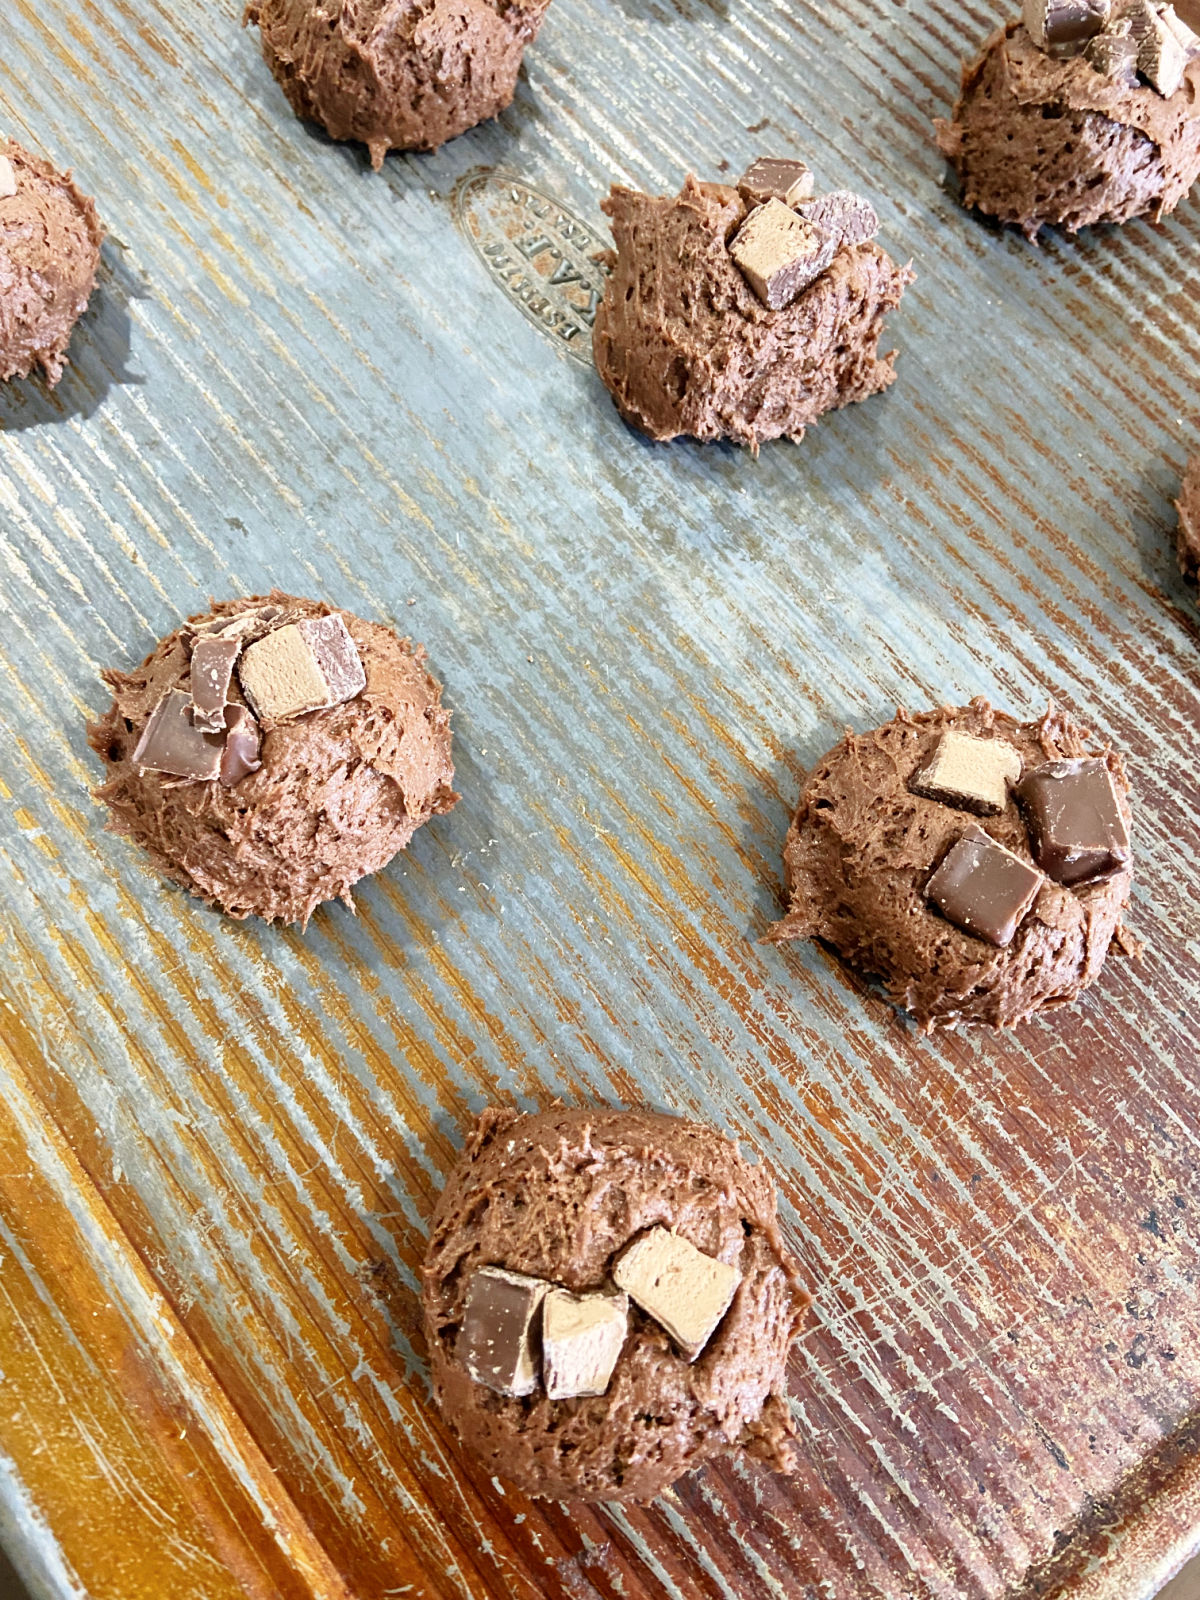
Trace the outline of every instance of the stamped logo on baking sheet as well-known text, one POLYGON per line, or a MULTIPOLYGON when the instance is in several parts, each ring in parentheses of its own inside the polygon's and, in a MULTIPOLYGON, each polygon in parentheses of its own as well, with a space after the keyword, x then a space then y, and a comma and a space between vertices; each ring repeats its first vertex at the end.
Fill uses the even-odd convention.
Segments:
POLYGON ((456 187, 453 201, 456 220, 503 291, 528 318, 568 354, 590 365, 590 332, 603 291, 605 273, 595 256, 607 248, 607 241, 552 198, 501 169, 478 168, 465 176, 456 187))

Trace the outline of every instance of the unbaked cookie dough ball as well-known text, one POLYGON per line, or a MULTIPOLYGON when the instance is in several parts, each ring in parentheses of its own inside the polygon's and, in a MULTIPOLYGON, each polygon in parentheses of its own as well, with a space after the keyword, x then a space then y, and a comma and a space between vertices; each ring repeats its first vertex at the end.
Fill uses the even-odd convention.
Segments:
POLYGON ((0 140, 0 380, 27 376, 40 365, 51 387, 59 381, 67 361, 66 351, 74 326, 84 311, 95 283, 103 234, 93 201, 78 190, 69 173, 62 173, 12 140, 0 140))
POLYGON ((976 698, 968 706, 913 715, 901 710, 893 721, 864 735, 849 733, 809 774, 788 834, 784 857, 788 911, 766 936, 772 941, 821 938, 860 971, 882 978, 890 997, 926 1029, 969 1021, 1008 1027, 1048 1008, 1071 1002, 1098 977, 1131 892, 1130 791, 1119 755, 1093 746, 1091 733, 1054 708, 1037 721, 1021 723, 976 698))
POLYGON ((435 1392, 444 1415, 482 1467, 538 1497, 646 1502, 707 1459, 748 1452, 780 1471, 792 1466, 792 1423, 785 1397, 785 1364, 810 1300, 778 1231, 774 1185, 765 1167, 746 1162, 734 1143, 704 1125, 642 1110, 554 1110, 532 1116, 491 1108, 482 1114, 438 1204, 423 1270, 423 1303, 435 1392))
POLYGON ((243 20, 259 25, 264 58, 298 116, 320 123, 333 139, 366 143, 373 167, 379 169, 389 149, 431 150, 505 109, 512 100, 525 46, 535 38, 550 0, 283 0, 248 0, 243 20))
POLYGON ((1176 503, 1179 517, 1177 539, 1179 563, 1184 576, 1195 582, 1200 574, 1200 452, 1190 461, 1181 486, 1180 496, 1176 503))
POLYGON ((1024 21, 1003 26, 987 40, 978 58, 963 69, 961 90, 950 120, 936 121, 937 141, 959 175, 963 204, 1023 230, 1032 241, 1044 225, 1057 225, 1072 233, 1091 223, 1120 223, 1144 213, 1158 218, 1174 209, 1200 173, 1200 42, 1168 6, 1148 0, 1084 0, 1073 6, 1055 0, 1029 0, 1024 21))
POLYGON ((385 627, 317 602, 274 591, 269 595, 224 602, 167 635, 138 669, 104 673, 115 694, 111 709, 87 731, 110 776, 96 794, 109 805, 112 829, 133 837, 165 875, 231 916, 305 923, 319 904, 340 897, 350 905, 352 884, 385 866, 425 821, 455 805, 449 713, 441 706, 439 685, 424 666, 424 652, 385 627))
POLYGON ((796 440, 824 413, 867 398, 894 382, 894 353, 878 355, 883 320, 914 276, 873 242, 879 221, 868 200, 844 190, 813 198, 813 180, 802 162, 764 156, 753 163, 736 186, 699 182, 689 175, 677 197, 654 196, 616 185, 601 207, 611 219, 616 251, 594 326, 593 349, 597 369, 625 421, 660 442, 684 435, 704 440, 730 439, 757 449, 762 442, 783 436, 796 440))

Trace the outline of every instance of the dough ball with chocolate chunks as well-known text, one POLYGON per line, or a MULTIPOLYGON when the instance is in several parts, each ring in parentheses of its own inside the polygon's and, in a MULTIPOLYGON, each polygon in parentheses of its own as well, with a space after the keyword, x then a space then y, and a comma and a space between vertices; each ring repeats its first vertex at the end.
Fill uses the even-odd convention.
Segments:
POLYGON ((505 109, 512 100, 525 46, 535 38, 550 0, 356 0, 248 0, 243 21, 259 25, 264 58, 298 116, 318 123, 334 138, 367 144, 373 168, 379 169, 389 149, 431 150, 505 109))
POLYGON ((685 435, 704 440, 730 439, 757 450, 761 442, 783 436, 796 440, 823 414, 879 392, 894 380, 894 352, 880 357, 878 346, 884 318, 914 275, 894 262, 871 238, 879 224, 868 202, 844 193, 813 201, 811 177, 801 163, 766 157, 752 164, 738 187, 687 180, 677 197, 653 196, 616 185, 601 207, 611 219, 616 249, 594 328, 595 363, 624 420, 658 441, 685 435), (773 169, 787 169, 783 181, 772 180, 773 169))
POLYGON ((1182 483, 1179 498, 1176 503, 1179 517, 1177 539, 1179 563, 1184 576, 1195 582, 1200 575, 1200 452, 1190 461, 1182 483))
POLYGON ((958 173, 963 205, 1021 229, 1033 241, 1042 227, 1056 224, 1072 234, 1087 225, 1122 222, 1145 213, 1157 219, 1175 208, 1200 174, 1200 56, 1189 56, 1158 11, 1144 0, 1129 5, 1113 0, 1106 31, 1055 48, 1078 52, 1060 56, 1038 46, 1025 23, 1009 23, 990 36, 977 59, 963 68, 961 89, 950 120, 936 121, 937 142, 958 173), (1169 77, 1154 69, 1155 55, 1137 51, 1134 28, 1161 28, 1169 77), (1138 65, 1140 59, 1169 93, 1162 92, 1138 65))
POLYGON ((108 766, 108 780, 96 793, 111 810, 110 827, 140 843, 163 874, 233 917, 305 923, 319 904, 338 897, 350 904, 355 881, 384 867, 425 821, 455 805, 449 714, 441 705, 441 688, 425 667, 424 652, 382 625, 274 590, 268 595, 224 602, 175 629, 134 671, 105 671, 115 697, 109 712, 88 728, 91 745, 108 766))
POLYGON ((780 1471, 792 1465, 792 1422, 785 1398, 785 1365, 810 1300, 778 1231, 773 1181, 764 1166, 747 1163, 735 1144, 705 1125, 644 1111, 558 1109, 530 1116, 491 1108, 482 1114, 438 1204, 423 1270, 423 1303, 435 1390, 442 1412, 483 1468, 538 1496, 562 1499, 648 1501, 703 1461, 746 1451, 780 1471))
POLYGON ((969 1022, 1009 1027, 1047 1008, 1071 1002, 1098 977, 1131 893, 1129 788, 1120 756, 1094 747, 1090 732, 1053 707, 1039 720, 1021 723, 978 698, 965 707, 907 714, 863 735, 849 734, 812 769, 788 832, 784 856, 788 911, 766 936, 771 942, 821 938, 861 972, 881 978, 891 999, 926 1029, 969 1022))
POLYGON ((99 266, 102 231, 93 201, 80 192, 69 173, 62 173, 12 140, 0 140, 0 380, 26 376, 40 365, 51 387, 59 381, 67 361, 66 351, 74 327, 87 306, 99 266))

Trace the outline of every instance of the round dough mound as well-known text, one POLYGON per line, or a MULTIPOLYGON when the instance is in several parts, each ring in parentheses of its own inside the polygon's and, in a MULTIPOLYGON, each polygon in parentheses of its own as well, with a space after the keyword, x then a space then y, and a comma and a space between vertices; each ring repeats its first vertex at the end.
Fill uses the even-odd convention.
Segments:
POLYGON ((1175 208, 1200 173, 1200 58, 1191 63, 1181 88, 1168 100, 1149 87, 1106 78, 1082 56, 1056 61, 1036 47, 1022 24, 1010 23, 989 37, 978 59, 963 69, 961 90, 950 121, 936 120, 937 142, 960 176, 963 204, 1022 229, 1032 241, 1045 225, 1057 225, 1072 233, 1089 224, 1122 222, 1148 212, 1157 218, 1175 208))
MULTIPOLYGON (((95 792, 111 809, 110 827, 140 843, 163 873, 231 916, 305 923, 318 905, 337 896, 351 904, 350 887, 360 878, 383 868, 430 816, 453 808, 450 715, 440 704, 440 686, 424 667, 424 652, 383 626, 341 611, 342 619, 360 651, 368 683, 362 693, 347 702, 276 725, 264 725, 259 769, 227 788, 216 782, 184 782, 135 767, 130 759, 152 711, 168 690, 185 685, 190 673, 186 628, 175 629, 134 672, 105 671, 115 697, 110 711, 88 729, 90 743, 109 767, 110 779, 95 792)), ((274 591, 269 595, 225 602, 188 620, 198 623, 270 602, 298 618, 330 615, 330 606, 274 591)))
POLYGON ((624 420, 658 441, 686 435, 705 440, 731 439, 752 447, 783 435, 797 441, 820 415, 881 391, 894 381, 894 351, 880 358, 878 345, 885 313, 896 306, 913 275, 872 242, 841 248, 829 269, 783 310, 769 310, 752 290, 729 256, 728 243, 748 211, 736 187, 698 182, 689 175, 677 197, 656 197, 616 185, 601 207, 611 219, 616 251, 592 335, 595 363, 624 420))
POLYGON ((1200 452, 1190 460, 1182 485, 1177 505, 1179 517, 1177 544, 1180 567, 1185 577, 1195 581, 1200 577, 1200 452))
POLYGON ((512 100, 525 46, 536 37, 548 0, 276 0, 249 0, 243 20, 260 26, 263 56, 298 116, 320 123, 333 139, 365 142, 376 170, 391 148, 430 150, 505 109, 512 100))
POLYGON ((66 364, 65 352, 75 324, 84 311, 95 283, 103 234, 93 201, 78 190, 69 173, 62 173, 15 142, 0 140, 0 154, 11 163, 18 192, 0 199, 0 380, 28 376, 36 365, 41 365, 51 386, 57 383, 66 364))
POLYGON ((778 1233, 774 1184, 765 1168, 748 1164, 731 1141, 701 1124, 645 1111, 557 1110, 527 1116, 496 1108, 483 1112, 438 1205, 424 1268, 423 1300, 435 1391, 444 1414, 489 1474, 496 1473, 533 1495, 565 1499, 648 1501, 704 1460, 746 1449, 781 1471, 792 1467, 792 1423, 785 1399, 785 1361, 810 1300, 778 1233), (550 1402, 541 1388, 528 1398, 506 1398, 474 1382, 453 1357, 468 1282, 475 1269, 491 1264, 557 1281, 576 1292, 603 1287, 619 1251, 642 1230, 660 1224, 674 1228, 696 1247, 740 1268, 744 1275, 729 1311, 700 1355, 690 1366, 661 1328, 631 1304, 629 1335, 606 1395, 550 1402))
POLYGON ((969 706, 912 715, 901 710, 891 723, 863 735, 848 734, 812 771, 804 788, 786 840, 784 862, 790 909, 766 936, 773 942, 817 937, 833 946, 855 969, 881 977, 891 998, 926 1029, 968 1021, 1006 1028, 1046 1009, 1071 1002, 1098 976, 1129 898, 1133 873, 1129 869, 1103 882, 1069 890, 1048 880, 1008 948, 1001 949, 961 931, 926 902, 923 891, 937 863, 969 823, 976 822, 1013 853, 1032 862, 1026 830, 1014 799, 999 816, 982 818, 910 792, 908 783, 929 761, 944 730, 953 728, 978 737, 998 736, 1014 746, 1027 766, 1059 758, 1103 755, 1114 774, 1128 822, 1128 784, 1119 755, 1090 748, 1090 732, 1053 707, 1039 721, 1021 724, 977 697, 969 706))

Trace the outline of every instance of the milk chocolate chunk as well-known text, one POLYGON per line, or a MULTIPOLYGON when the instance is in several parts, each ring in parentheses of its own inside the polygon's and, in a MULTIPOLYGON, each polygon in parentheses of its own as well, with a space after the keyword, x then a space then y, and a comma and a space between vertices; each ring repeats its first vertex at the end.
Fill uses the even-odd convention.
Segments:
POLYGON ((1066 57, 1081 53, 1089 39, 1100 32, 1108 18, 1110 0, 1024 0, 1023 19, 1030 35, 1037 46, 1053 57, 1066 57))
POLYGON ((1122 19, 1092 38, 1088 43, 1085 54, 1092 66, 1105 77, 1131 84, 1136 83, 1138 49, 1128 19, 1122 19))
POLYGON ((877 234, 879 227, 878 215, 868 200, 849 191, 835 191, 799 206, 799 214, 829 234, 835 240, 835 249, 867 242, 877 234))
POLYGON ((533 1393, 537 1385, 536 1326, 544 1298, 551 1286, 546 1281, 493 1266, 478 1270, 470 1281, 456 1353, 473 1379, 500 1394, 518 1398, 533 1393))
POLYGON ((245 706, 235 703, 225 706, 226 721, 225 740, 219 775, 221 784, 230 788, 261 766, 261 731, 257 721, 245 706))
POLYGON ((908 787, 916 794, 981 815, 994 815, 1003 811, 1008 803, 1008 786, 1020 779, 1022 768, 1021 758, 1015 749, 1003 740, 977 737, 952 729, 943 734, 928 765, 914 776, 908 787))
POLYGON ((613 1294, 601 1291, 579 1295, 557 1288, 549 1290, 543 1304, 542 1337, 543 1356, 542 1379, 549 1400, 605 1394, 628 1333, 628 1298, 624 1293, 613 1294))
POLYGON ((738 191, 750 207, 762 205, 775 198, 791 208, 812 195, 814 184, 813 176, 805 163, 792 159, 769 157, 758 157, 738 181, 738 191))
POLYGON ((354 697, 366 686, 366 676, 357 647, 339 615, 333 614, 279 626, 245 648, 238 666, 239 681, 248 702, 260 720, 278 723, 317 709, 325 709, 354 697))
POLYGON ((1015 790, 1030 832, 1035 860, 1050 878, 1064 886, 1077 887, 1109 878, 1127 867, 1131 858, 1129 838, 1112 773, 1106 761, 1095 757, 1052 761, 1029 771, 1015 790))
MULTIPOLYGON (((1168 99, 1180 88, 1190 55, 1175 28, 1158 11, 1151 9, 1149 26, 1138 40, 1137 69, 1159 93, 1168 99)), ((1137 22, 1134 20, 1134 34, 1138 34, 1137 22)))
POLYGON ((193 648, 190 669, 190 682, 195 725, 209 732, 218 732, 226 726, 225 710, 234 667, 241 652, 239 639, 218 635, 198 638, 193 648))
POLYGON ((1043 884, 1043 875, 977 827, 971 826, 947 853, 926 886, 926 898, 962 931, 1001 948, 1007 948, 1043 884))
POLYGON ((748 215, 730 245, 730 255, 760 300, 772 310, 784 309, 831 264, 836 247, 832 237, 776 199, 771 199, 748 215))
POLYGON ((218 778, 221 765, 223 739, 197 727, 194 721, 191 696, 183 690, 173 688, 159 702, 151 714, 133 755, 133 764, 140 768, 194 781, 209 781, 218 778))
POLYGON ((0 157, 0 198, 7 198, 17 195, 18 187, 15 170, 10 160, 6 157, 0 157))
POLYGON ((620 1256, 612 1273, 615 1284, 665 1329, 691 1362, 700 1354, 728 1309, 742 1276, 738 1269, 704 1253, 676 1233, 657 1225, 638 1237, 620 1256))

